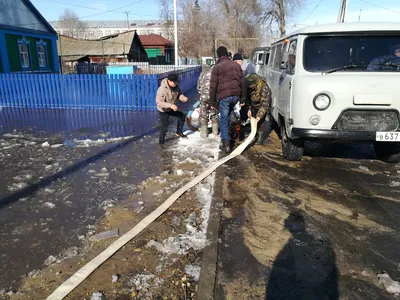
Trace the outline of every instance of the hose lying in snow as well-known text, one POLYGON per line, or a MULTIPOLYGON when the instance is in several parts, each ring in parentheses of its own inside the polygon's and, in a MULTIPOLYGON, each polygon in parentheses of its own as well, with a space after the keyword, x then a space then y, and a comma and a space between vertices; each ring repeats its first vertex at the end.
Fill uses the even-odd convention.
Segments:
POLYGON ((167 200, 129 231, 113 243, 100 254, 85 265, 54 291, 46 300, 56 300, 63 299, 79 285, 102 264, 132 239, 147 227, 167 210, 182 195, 188 190, 192 188, 212 173, 220 166, 233 158, 240 155, 249 145, 255 137, 257 129, 257 122, 255 118, 251 118, 251 132, 247 139, 232 152, 230 154, 214 163, 201 173, 171 195, 167 200))

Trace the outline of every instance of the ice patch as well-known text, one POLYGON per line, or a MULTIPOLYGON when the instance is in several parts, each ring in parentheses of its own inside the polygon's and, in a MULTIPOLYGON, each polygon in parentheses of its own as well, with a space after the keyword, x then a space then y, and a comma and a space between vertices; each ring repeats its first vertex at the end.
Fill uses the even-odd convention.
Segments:
POLYGON ((369 172, 370 170, 369 171, 368 167, 363 166, 359 166, 359 169, 364 171, 369 172))

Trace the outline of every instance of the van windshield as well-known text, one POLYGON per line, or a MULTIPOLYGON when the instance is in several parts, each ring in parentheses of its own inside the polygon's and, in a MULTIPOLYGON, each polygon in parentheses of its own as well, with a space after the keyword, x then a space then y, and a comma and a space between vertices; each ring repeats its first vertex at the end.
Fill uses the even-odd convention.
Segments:
POLYGON ((400 72, 400 35, 351 35, 349 36, 313 36, 306 38, 304 46, 304 59, 303 63, 306 70, 312 72, 326 72, 330 71, 345 72, 400 72))

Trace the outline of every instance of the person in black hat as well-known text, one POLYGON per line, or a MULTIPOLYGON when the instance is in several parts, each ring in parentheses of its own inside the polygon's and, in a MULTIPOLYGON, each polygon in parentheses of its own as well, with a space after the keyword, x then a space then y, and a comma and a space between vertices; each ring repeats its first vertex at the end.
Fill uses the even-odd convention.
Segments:
POLYGON ((187 136, 183 134, 183 128, 185 120, 185 114, 178 110, 178 106, 176 104, 178 99, 182 102, 187 102, 188 98, 182 94, 178 84, 178 76, 172 72, 168 77, 162 80, 161 84, 157 92, 156 101, 160 119, 160 129, 159 144, 165 144, 165 137, 168 130, 168 124, 170 116, 174 117, 178 119, 177 124, 176 136, 178 137, 187 138, 187 136))
POLYGON ((233 55, 233 61, 234 61, 240 65, 243 71, 245 77, 246 76, 249 74, 257 73, 255 71, 254 65, 248 61, 244 62, 243 56, 241 54, 237 53, 233 55))

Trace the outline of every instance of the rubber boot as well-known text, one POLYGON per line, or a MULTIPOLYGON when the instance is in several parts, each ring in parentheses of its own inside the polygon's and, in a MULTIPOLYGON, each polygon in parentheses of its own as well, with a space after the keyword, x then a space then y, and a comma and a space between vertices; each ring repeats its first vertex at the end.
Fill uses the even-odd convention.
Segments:
POLYGON ((231 150, 230 140, 223 140, 222 142, 223 148, 223 152, 224 150, 226 154, 228 154, 232 151, 231 150))
POLYGON ((259 130, 257 133, 256 142, 255 140, 255 145, 262 145, 264 140, 264 132, 263 130, 259 130))
POLYGON ((201 124, 200 131, 200 137, 203 138, 207 138, 208 136, 208 128, 207 124, 201 124))
POLYGON ((164 134, 160 134, 159 137, 159 144, 161 145, 165 144, 165 137, 166 135, 164 134))
POLYGON ((219 124, 218 120, 212 120, 212 133, 214 136, 218 136, 219 134, 219 124))

